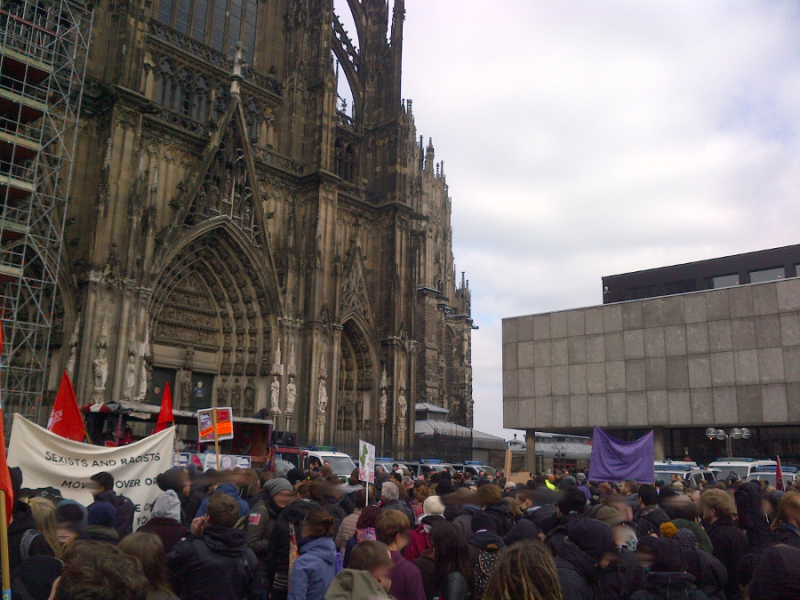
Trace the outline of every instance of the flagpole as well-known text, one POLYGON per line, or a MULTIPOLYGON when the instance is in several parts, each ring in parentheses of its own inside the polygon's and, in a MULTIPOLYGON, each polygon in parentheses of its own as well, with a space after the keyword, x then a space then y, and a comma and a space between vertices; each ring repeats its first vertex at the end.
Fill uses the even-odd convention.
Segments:
POLYGON ((11 584, 9 555, 8 532, 8 517, 6 507, 6 494, 5 490, 0 489, 0 545, 3 551, 1 568, 2 576, 2 600, 11 599, 11 584))

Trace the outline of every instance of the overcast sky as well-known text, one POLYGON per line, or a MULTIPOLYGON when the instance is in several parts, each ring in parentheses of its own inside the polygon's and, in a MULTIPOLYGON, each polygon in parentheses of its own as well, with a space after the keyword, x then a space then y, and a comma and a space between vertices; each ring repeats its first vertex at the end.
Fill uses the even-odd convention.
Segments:
POLYGON ((502 426, 501 318, 600 304, 602 276, 800 242, 800 1, 660 1, 406 0, 403 97, 413 99, 418 134, 433 138, 437 160, 443 160, 453 203, 454 244, 458 271, 466 270, 472 291, 473 320, 481 328, 473 333, 475 428, 510 438, 502 426))

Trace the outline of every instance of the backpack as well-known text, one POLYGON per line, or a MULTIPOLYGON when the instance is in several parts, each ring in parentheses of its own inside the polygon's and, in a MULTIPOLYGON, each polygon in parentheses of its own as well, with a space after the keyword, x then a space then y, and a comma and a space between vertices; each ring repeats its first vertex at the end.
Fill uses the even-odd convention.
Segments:
POLYGON ((30 558, 30 549, 33 541, 36 537, 42 535, 35 529, 27 529, 23 534, 20 544, 20 550, 21 562, 23 562, 30 558))
POLYGON ((490 578, 495 570, 501 554, 500 550, 492 552, 481 550, 478 555, 475 566, 475 593, 474 597, 478 600, 484 596, 490 578))

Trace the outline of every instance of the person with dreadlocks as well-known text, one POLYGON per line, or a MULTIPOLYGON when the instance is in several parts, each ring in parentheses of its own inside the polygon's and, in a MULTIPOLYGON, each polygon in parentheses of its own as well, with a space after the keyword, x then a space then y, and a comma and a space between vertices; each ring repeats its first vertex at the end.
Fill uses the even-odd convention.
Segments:
POLYGON ((563 600, 555 563, 549 550, 539 542, 522 541, 512 545, 502 554, 490 579, 483 600, 563 600))

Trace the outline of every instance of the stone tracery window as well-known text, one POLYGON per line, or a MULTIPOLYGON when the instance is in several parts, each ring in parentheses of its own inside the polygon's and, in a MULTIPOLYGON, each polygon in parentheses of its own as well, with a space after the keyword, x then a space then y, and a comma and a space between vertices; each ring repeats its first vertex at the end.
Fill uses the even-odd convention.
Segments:
POLYGON ((203 75, 199 75, 195 80, 194 87, 195 100, 192 108, 191 117, 198 121, 203 122, 208 120, 209 88, 207 77, 203 75))
POLYGON ((158 21, 200 42, 210 46, 215 50, 231 55, 235 42, 242 42, 244 57, 252 64, 257 20, 258 0, 160 0, 157 15, 158 21))
POLYGON ((172 62, 167 59, 163 59, 159 65, 159 72, 158 85, 156 95, 156 100, 158 103, 171 108, 173 105, 173 95, 176 87, 175 76, 175 70, 172 62))

